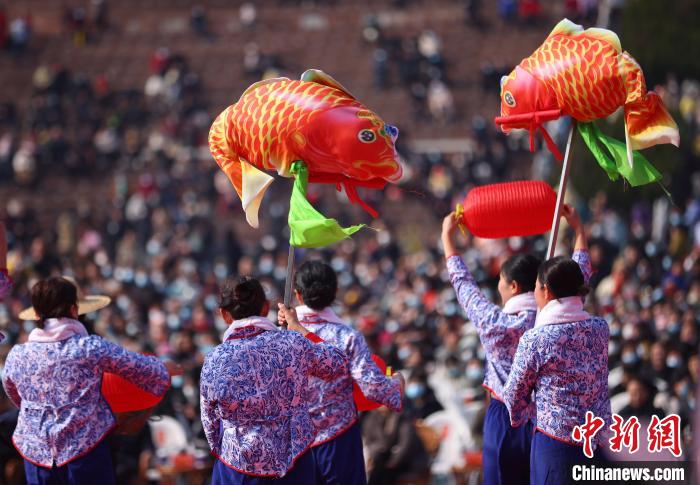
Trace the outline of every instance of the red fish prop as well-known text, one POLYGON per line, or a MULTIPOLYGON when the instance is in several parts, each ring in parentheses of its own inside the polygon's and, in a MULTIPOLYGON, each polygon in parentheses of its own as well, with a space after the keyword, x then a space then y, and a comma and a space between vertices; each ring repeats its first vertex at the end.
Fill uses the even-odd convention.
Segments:
POLYGON ((645 80, 639 65, 628 53, 622 50, 618 36, 613 31, 597 28, 585 29, 564 18, 553 30, 542 45, 530 56, 526 58, 507 76, 501 79, 501 116, 494 120, 506 133, 515 128, 527 129, 530 133, 530 147, 534 152, 534 132, 540 130, 550 151, 559 159, 563 157, 541 123, 568 115, 580 122, 589 122, 609 115, 623 106, 627 138, 627 158, 632 166, 632 151, 666 143, 679 146, 679 134, 677 126, 656 93, 647 91, 645 80))
POLYGON ((401 178, 402 170, 394 144, 398 134, 398 128, 388 124, 357 100, 339 83, 322 71, 308 70, 297 80, 282 78, 264 80, 250 86, 236 103, 225 109, 214 122, 209 133, 210 150, 218 164, 232 183, 241 200, 248 224, 258 228, 258 213, 262 198, 273 179, 266 171, 275 171, 283 177, 291 177, 294 162, 302 160, 308 169, 308 182, 335 184, 339 190, 344 187, 351 202, 359 204, 375 218, 378 214, 357 195, 357 187, 378 189, 401 178))

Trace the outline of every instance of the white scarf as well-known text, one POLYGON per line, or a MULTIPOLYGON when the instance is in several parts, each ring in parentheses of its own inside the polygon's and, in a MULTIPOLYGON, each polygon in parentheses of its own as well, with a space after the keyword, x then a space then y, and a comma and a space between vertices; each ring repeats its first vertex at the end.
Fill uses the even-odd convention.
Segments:
POLYGON ((44 320, 44 328, 36 328, 31 331, 28 337, 29 342, 49 343, 61 341, 74 336, 87 337, 88 333, 82 323, 71 318, 60 318, 58 319, 52 318, 44 320))
POLYGON ((510 298, 503 306, 503 313, 508 314, 518 314, 524 311, 530 311, 537 312, 537 307, 533 291, 529 292, 518 294, 510 298))
POLYGON ((231 335, 237 330, 250 326, 258 328, 262 330, 277 331, 280 329, 267 318, 259 316, 253 316, 243 319, 235 320, 230 324, 228 328, 224 333, 222 340, 226 342, 231 335))
POLYGON ((318 318, 330 323, 345 324, 345 322, 335 313, 331 307, 327 307, 322 310, 316 310, 312 309, 305 305, 301 305, 296 308, 297 315, 300 322, 305 319, 310 317, 313 318, 318 318))
POLYGON ((581 296, 572 296, 553 300, 548 303, 541 309, 536 318, 535 328, 540 327, 545 325, 578 322, 591 318, 589 314, 583 310, 583 302, 581 296))

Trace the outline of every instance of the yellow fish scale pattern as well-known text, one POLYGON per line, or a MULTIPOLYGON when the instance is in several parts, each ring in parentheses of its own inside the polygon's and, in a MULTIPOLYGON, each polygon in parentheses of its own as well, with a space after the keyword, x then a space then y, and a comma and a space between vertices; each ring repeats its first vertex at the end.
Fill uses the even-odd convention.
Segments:
POLYGON ((625 84, 621 76, 617 53, 611 45, 598 39, 580 35, 575 37, 563 36, 551 37, 530 56, 522 61, 521 66, 536 77, 545 82, 554 93, 562 110, 581 121, 589 121, 609 115, 625 102, 626 96, 625 84))
POLYGON ((319 83, 290 80, 285 80, 261 85, 246 94, 234 105, 230 107, 229 121, 224 132, 228 143, 234 147, 239 156, 256 166, 268 170, 276 169, 281 173, 286 172, 295 155, 287 143, 288 138, 310 121, 314 115, 336 106, 356 104, 357 102, 337 89, 319 83))

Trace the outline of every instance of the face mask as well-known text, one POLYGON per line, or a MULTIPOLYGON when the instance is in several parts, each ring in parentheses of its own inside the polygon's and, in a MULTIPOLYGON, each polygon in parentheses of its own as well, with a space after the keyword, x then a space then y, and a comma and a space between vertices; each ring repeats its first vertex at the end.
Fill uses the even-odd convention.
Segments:
POLYGON ((613 355, 618 353, 620 345, 616 342, 610 341, 608 345, 608 351, 609 355, 613 355))
POLYGON ((481 368, 475 367, 471 367, 467 369, 467 377, 471 380, 476 381, 480 381, 483 379, 484 375, 483 371, 481 368))
POLYGON ((202 347, 202 352, 204 355, 208 355, 215 347, 214 345, 206 345, 202 347))
POLYGON ((611 338, 612 337, 616 337, 620 336, 621 332, 620 326, 618 325, 613 325, 615 326, 610 326, 610 330, 609 328, 611 338))
POLYGON ((411 349, 407 347, 403 347, 398 350, 397 354, 399 359, 403 361, 407 359, 411 354, 411 349))
POLYGON ((678 323, 676 323, 675 322, 670 324, 667 328, 668 333, 671 335, 675 335, 679 333, 680 331, 681 325, 678 323))
POLYGON ((622 355, 622 359, 623 364, 630 365, 635 364, 637 361, 637 355, 633 352, 626 352, 626 353, 622 355))
POLYGON ((172 376, 171 379, 171 383, 172 387, 176 388, 180 388, 183 386, 184 380, 182 376, 172 376))
POLYGON ((622 333, 623 339, 627 340, 631 340, 633 338, 634 334, 634 329, 633 325, 629 324, 623 326, 622 333))
POLYGON ((690 390, 690 386, 686 383, 684 383, 681 387, 679 391, 679 397, 680 397, 684 399, 688 397, 690 390))
POLYGON ((679 367, 681 363, 681 359, 679 357, 675 356, 669 356, 666 362, 667 366, 673 369, 675 369, 679 367))
POLYGON ((448 371, 449 376, 454 379, 459 378, 459 377, 461 373, 459 369, 454 367, 452 369, 451 367, 448 371))
POLYGON ((425 391, 425 386, 421 383, 411 383, 406 386, 405 392, 406 396, 410 399, 415 399, 423 395, 425 391))

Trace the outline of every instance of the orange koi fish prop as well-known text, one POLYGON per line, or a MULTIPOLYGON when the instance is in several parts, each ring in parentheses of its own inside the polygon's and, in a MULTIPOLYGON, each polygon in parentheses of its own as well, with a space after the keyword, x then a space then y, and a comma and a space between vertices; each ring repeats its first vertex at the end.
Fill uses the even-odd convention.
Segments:
POLYGON ((633 185, 641 185, 658 179, 661 175, 639 154, 632 151, 666 143, 679 146, 679 132, 676 124, 655 92, 648 92, 641 68, 627 52, 622 51, 619 39, 613 31, 597 28, 585 29, 564 18, 554 29, 545 41, 530 57, 526 58, 507 76, 501 79, 501 116, 494 120, 507 133, 514 128, 528 129, 530 133, 530 149, 534 152, 534 132, 540 130, 549 149, 560 161, 563 157, 541 123, 567 115, 577 120, 578 129, 594 156, 614 181, 619 173, 633 185), (592 121, 609 115, 624 106, 626 137, 625 144, 602 134, 592 121), (610 153, 612 160, 605 155, 599 143, 610 153))
POLYGON ((298 247, 318 247, 349 236, 362 226, 341 229, 334 220, 324 218, 306 200, 306 182, 334 183, 340 191, 344 187, 351 202, 359 204, 375 218, 378 214, 357 195, 357 187, 378 189, 401 178, 402 170, 394 144, 399 130, 386 123, 352 96, 341 84, 319 70, 307 70, 299 81, 282 78, 264 80, 250 86, 236 103, 224 110, 213 123, 209 135, 209 144, 212 155, 232 183, 241 200, 249 225, 258 227, 258 213, 262 198, 274 178, 265 171, 275 171, 283 177, 296 176, 290 211, 291 244, 298 247))

